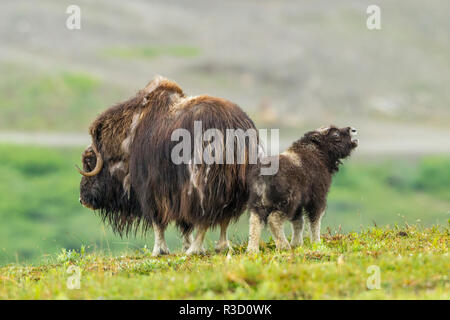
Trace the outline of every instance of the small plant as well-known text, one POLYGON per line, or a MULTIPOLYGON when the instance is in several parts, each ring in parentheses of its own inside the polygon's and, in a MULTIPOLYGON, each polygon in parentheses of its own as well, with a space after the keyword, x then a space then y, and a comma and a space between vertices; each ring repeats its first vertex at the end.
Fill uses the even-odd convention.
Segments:
POLYGON ((157 271, 166 270, 170 270, 177 269, 177 267, 183 264, 187 260, 186 256, 180 256, 182 257, 169 258, 165 260, 155 259, 148 260, 137 264, 133 266, 130 271, 134 273, 142 274, 146 274, 157 271))
POLYGON ((86 255, 86 249, 85 245, 81 245, 80 251, 78 252, 75 250, 68 250, 64 248, 62 249, 60 254, 57 255, 57 261, 64 264, 75 263, 81 261, 86 255))

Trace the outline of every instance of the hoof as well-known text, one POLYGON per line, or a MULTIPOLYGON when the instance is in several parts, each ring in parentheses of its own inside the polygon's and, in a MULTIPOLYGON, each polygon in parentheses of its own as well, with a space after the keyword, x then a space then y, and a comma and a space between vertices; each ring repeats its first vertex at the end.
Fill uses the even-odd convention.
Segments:
POLYGON ((248 247, 246 251, 248 254, 256 254, 260 252, 259 248, 252 248, 248 247))
POLYGON ((291 242, 290 244, 291 248, 295 248, 303 246, 303 242, 297 241, 299 242, 291 242))
POLYGON ((154 257, 160 256, 162 255, 166 255, 170 254, 170 252, 168 248, 158 248, 160 249, 153 250, 152 255, 154 257))
POLYGON ((200 247, 191 245, 191 246, 187 251, 186 249, 186 254, 189 255, 204 255, 206 254, 206 250, 205 250, 204 246, 202 246, 200 247))
POLYGON ((281 244, 277 245, 279 244, 276 245, 276 249, 280 251, 290 250, 291 249, 291 245, 287 242, 281 244))
POLYGON ((229 251, 233 252, 233 249, 229 242, 225 243, 219 244, 215 247, 215 252, 219 253, 221 252, 225 252, 229 251))
POLYGON ((195 249, 189 248, 186 252, 187 255, 205 255, 206 253, 207 252, 203 249, 195 249))

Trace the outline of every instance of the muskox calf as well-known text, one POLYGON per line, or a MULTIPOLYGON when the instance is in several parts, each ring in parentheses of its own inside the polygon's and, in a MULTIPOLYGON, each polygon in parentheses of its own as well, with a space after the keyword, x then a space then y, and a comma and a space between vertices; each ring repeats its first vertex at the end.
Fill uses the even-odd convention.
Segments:
POLYGON ((250 211, 250 232, 248 248, 248 252, 258 252, 260 235, 265 222, 267 221, 276 244, 277 249, 288 249, 292 246, 303 245, 303 238, 304 214, 310 222, 311 238, 313 242, 320 242, 320 225, 326 206, 326 200, 333 174, 338 171, 340 160, 348 157, 358 144, 358 140, 354 139, 356 129, 349 127, 339 129, 331 126, 306 133, 301 139, 297 141, 286 151, 278 156, 279 170, 275 175, 260 175, 257 167, 249 176, 250 193, 248 207, 250 211), (292 234, 291 245, 286 239, 284 232, 283 225, 287 219, 292 223, 292 234))

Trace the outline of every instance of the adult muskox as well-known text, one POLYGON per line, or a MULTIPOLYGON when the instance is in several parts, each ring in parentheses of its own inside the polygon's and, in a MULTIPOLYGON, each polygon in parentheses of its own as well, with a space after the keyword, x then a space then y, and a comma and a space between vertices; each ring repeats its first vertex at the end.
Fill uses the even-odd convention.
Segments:
MULTIPOLYGON (((203 251, 203 241, 207 228, 221 226, 221 234, 216 249, 229 248, 226 232, 229 222, 241 215, 248 197, 247 175, 252 165, 249 160, 256 147, 254 139, 239 140, 224 133, 233 129, 240 132, 257 132, 254 124, 239 106, 224 99, 207 96, 187 97, 176 83, 158 76, 134 97, 107 110, 97 117, 90 127, 92 143, 82 154, 83 170, 78 170, 83 176, 80 186, 80 202, 85 206, 99 212, 104 221, 109 222, 115 232, 124 235, 141 227, 145 233, 151 226, 156 234, 153 255, 165 254, 169 251, 163 235, 168 223, 175 222, 184 236, 183 247, 189 255, 203 251), (231 141, 234 161, 223 164, 194 161, 195 134, 193 129, 200 124, 203 131, 214 128, 225 134, 221 145, 228 146, 231 141), (179 142, 173 141, 173 132, 178 129, 190 133, 189 150, 193 154, 188 163, 175 164, 171 158, 173 149, 179 142), (199 230, 194 241, 191 235, 194 227, 199 230), (243 162, 235 158, 243 150, 243 162)), ((202 147, 207 144, 202 140, 202 147)))

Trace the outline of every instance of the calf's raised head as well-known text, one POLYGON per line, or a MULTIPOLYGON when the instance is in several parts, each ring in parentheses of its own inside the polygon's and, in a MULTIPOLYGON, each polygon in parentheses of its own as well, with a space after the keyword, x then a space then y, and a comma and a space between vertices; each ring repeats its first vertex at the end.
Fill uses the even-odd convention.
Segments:
POLYGON ((357 130, 352 127, 348 127, 338 128, 334 126, 327 127, 323 127, 310 132, 306 133, 304 137, 302 138, 303 142, 308 142, 314 144, 318 150, 328 158, 330 165, 330 171, 336 171, 341 159, 344 159, 351 155, 352 151, 358 146, 358 140, 355 138, 357 134, 357 130))

